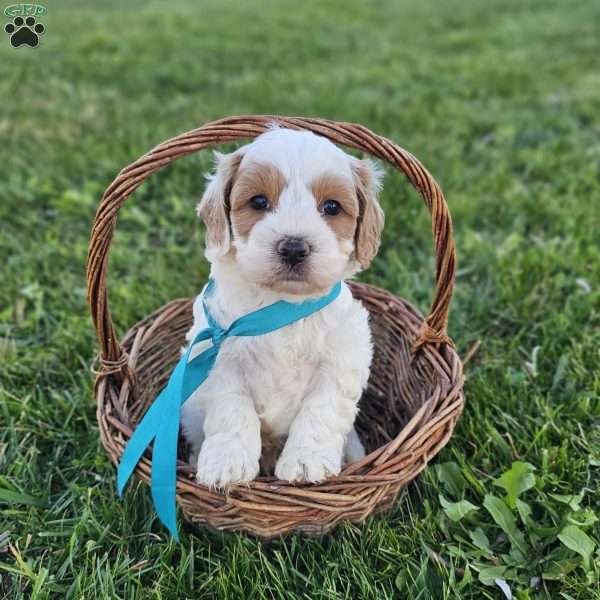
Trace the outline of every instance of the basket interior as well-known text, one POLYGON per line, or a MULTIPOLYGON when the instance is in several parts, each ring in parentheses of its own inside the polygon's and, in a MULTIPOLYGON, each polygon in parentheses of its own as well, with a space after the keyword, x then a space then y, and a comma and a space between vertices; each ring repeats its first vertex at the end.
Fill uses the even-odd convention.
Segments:
POLYGON ((410 342, 406 335, 385 318, 386 314, 370 310, 370 322, 374 345, 374 353, 368 385, 364 392, 359 404, 360 409, 355 426, 367 453, 371 452, 396 437, 405 425, 415 413, 432 394, 434 383, 431 376, 431 366, 418 355, 411 363, 410 342))

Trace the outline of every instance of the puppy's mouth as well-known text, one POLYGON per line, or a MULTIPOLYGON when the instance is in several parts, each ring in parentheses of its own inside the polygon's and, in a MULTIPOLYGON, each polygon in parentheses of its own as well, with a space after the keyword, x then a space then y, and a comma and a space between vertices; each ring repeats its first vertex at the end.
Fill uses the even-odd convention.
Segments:
POLYGON ((268 287, 272 290, 279 293, 297 295, 309 295, 317 293, 321 293, 321 289, 313 283, 304 270, 292 269, 294 270, 279 271, 270 283, 268 287))
POLYGON ((305 262, 294 265, 289 265, 285 264, 280 266, 278 270, 278 279, 282 281, 297 281, 295 282, 306 281, 308 278, 308 272, 309 270, 305 262))

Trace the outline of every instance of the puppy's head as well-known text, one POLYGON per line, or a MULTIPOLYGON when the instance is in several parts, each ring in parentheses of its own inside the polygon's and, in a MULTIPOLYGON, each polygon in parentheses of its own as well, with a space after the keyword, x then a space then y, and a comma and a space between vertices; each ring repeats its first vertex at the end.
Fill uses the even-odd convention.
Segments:
POLYGON ((273 129, 258 137, 250 144, 228 155, 216 154, 217 165, 197 210, 207 226, 207 258, 213 262, 224 257, 235 261, 240 274, 248 280, 282 293, 309 295, 326 292, 334 282, 368 266, 377 252, 384 219, 377 197, 380 186, 381 174, 370 161, 357 159, 345 153, 328 140, 309 132, 284 129, 273 129))

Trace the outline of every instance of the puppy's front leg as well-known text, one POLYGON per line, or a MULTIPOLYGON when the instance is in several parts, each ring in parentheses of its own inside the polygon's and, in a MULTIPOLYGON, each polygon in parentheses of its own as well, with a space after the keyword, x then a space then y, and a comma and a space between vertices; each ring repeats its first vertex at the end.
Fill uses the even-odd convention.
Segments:
POLYGON ((206 413, 204 424, 205 438, 198 457, 196 480, 210 488, 224 488, 231 484, 246 482, 254 479, 259 474, 259 462, 261 451, 260 422, 249 396, 231 391, 216 393, 207 390, 206 413))
POLYGON ((334 378, 327 374, 328 369, 322 369, 320 374, 316 377, 311 388, 290 428, 288 438, 276 466, 275 473, 279 479, 289 481, 302 481, 317 482, 339 473, 341 469, 345 439, 352 428, 357 411, 357 406, 361 389, 359 381, 348 390, 348 385, 341 386, 334 378))

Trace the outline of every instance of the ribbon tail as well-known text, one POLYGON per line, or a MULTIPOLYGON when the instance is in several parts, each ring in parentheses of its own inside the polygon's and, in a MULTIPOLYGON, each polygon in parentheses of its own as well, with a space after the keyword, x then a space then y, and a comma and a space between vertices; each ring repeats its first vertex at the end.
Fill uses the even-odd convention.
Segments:
POLYGON ((179 404, 177 400, 173 398, 175 390, 180 390, 183 377, 189 355, 189 351, 179 360, 167 384, 149 408, 134 432, 121 458, 117 474, 117 487, 119 496, 122 496, 123 490, 128 480, 135 469, 145 450, 161 429, 165 421, 174 407, 178 416, 179 404))
POLYGON ((162 423, 154 441, 152 460, 151 492, 156 511, 159 518, 175 539, 179 541, 176 518, 176 468, 181 406, 207 377, 215 361, 219 349, 212 347, 185 365, 185 378, 182 371, 173 377, 172 394, 169 389, 170 396, 168 405, 162 415, 162 423))
POLYGON ((167 417, 155 439, 153 450, 151 491, 155 507, 160 520, 168 529, 174 538, 179 542, 176 519, 176 467, 179 426, 179 407, 173 409, 167 417))
POLYGON ((125 449, 118 467, 117 478, 118 494, 122 496, 124 488, 149 444, 154 440, 152 455, 151 489, 153 501, 159 518, 178 542, 179 539, 176 520, 176 466, 181 406, 207 377, 215 362, 219 349, 214 345, 189 361, 192 345, 210 337, 210 330, 204 330, 198 334, 186 353, 177 364, 167 384, 150 407, 135 430, 125 449))
POLYGON ((118 466, 117 475, 117 490, 120 497, 122 497, 123 491, 136 466, 146 449, 155 437, 162 424, 165 403, 169 401, 165 389, 159 395, 147 411, 142 420, 136 428, 125 449, 118 466))

